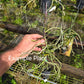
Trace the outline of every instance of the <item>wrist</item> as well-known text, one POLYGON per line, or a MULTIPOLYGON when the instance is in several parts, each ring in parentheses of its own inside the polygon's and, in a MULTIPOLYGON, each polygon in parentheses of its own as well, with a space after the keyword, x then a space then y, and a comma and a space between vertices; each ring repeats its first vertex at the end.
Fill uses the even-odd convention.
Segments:
POLYGON ((6 52, 1 55, 1 59, 3 62, 7 62, 9 66, 9 67, 19 59, 20 55, 21 54, 17 52, 16 49, 11 49, 13 50, 10 50, 6 52))
POLYGON ((20 44, 17 45, 17 46, 13 48, 13 51, 20 56, 21 56, 22 52, 22 48, 20 44))
POLYGON ((17 57, 20 57, 22 53, 18 48, 19 47, 15 47, 14 49, 13 47, 12 53, 16 55, 13 56, 17 57))

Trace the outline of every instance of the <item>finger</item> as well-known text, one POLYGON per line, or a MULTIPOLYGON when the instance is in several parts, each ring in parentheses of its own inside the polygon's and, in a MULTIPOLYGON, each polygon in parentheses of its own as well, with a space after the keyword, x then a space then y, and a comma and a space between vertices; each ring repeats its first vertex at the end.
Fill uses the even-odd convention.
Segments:
POLYGON ((35 44, 39 46, 40 45, 44 44, 46 42, 44 41, 46 40, 42 39, 35 42, 35 44))
POLYGON ((38 34, 32 34, 32 39, 35 39, 33 40, 40 38, 44 37, 43 36, 38 34))
POLYGON ((41 47, 46 46, 46 44, 44 43, 39 46, 41 47))
POLYGON ((34 51, 41 51, 43 49, 36 47, 35 46, 34 51))

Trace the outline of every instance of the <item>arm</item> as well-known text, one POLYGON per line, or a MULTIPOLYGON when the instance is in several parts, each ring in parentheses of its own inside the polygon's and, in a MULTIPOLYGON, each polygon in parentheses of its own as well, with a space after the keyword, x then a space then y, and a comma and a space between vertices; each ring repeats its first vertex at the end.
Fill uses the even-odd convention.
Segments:
POLYGON ((25 35, 20 43, 14 48, 13 49, 6 52, 0 55, 0 76, 2 76, 9 68, 9 67, 17 61, 18 58, 19 60, 19 58, 22 54, 22 53, 27 52, 29 53, 21 57, 24 58, 34 50, 35 51, 41 51, 41 48, 36 47, 36 45, 42 45, 40 44, 44 43, 44 39, 38 40, 36 39, 41 38, 42 38, 42 36, 37 34, 32 34, 30 35, 25 35), (32 41, 35 40, 37 41, 32 41))
POLYGON ((11 50, 10 50, 0 55, 0 76, 3 76, 1 75, 5 73, 3 72, 6 72, 12 64, 16 62, 17 57, 21 56, 19 55, 21 54, 17 52, 17 51, 13 49, 11 50))

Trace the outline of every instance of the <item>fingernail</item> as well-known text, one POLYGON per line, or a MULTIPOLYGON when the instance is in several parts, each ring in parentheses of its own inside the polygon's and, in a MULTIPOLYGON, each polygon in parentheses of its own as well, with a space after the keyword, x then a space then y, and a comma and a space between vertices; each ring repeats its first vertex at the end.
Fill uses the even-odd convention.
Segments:
POLYGON ((43 43, 46 41, 44 40, 40 41, 43 43))

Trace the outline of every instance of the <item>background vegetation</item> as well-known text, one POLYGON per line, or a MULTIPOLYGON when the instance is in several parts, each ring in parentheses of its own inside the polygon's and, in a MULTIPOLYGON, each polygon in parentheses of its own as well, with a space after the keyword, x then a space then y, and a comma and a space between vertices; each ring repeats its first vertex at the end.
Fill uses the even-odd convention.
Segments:
MULTIPOLYGON (((82 68, 80 69, 84 70, 84 52, 82 51, 73 49, 73 51, 70 57, 64 56, 63 52, 60 56, 60 54, 61 50, 65 47, 69 45, 70 41, 72 44, 74 38, 76 42, 77 41, 76 36, 81 43, 81 37, 84 38, 83 32, 84 32, 83 26, 84 26, 83 20, 84 22, 83 15, 84 14, 79 14, 78 10, 73 8, 72 6, 66 6, 65 3, 62 2, 62 4, 58 1, 57 0, 53 0, 51 7, 56 6, 56 10, 52 12, 47 15, 46 20, 45 18, 45 14, 43 14, 40 10, 39 0, 1 0, 0 3, 2 6, 0 10, 0 17, 1 17, 0 21, 5 21, 11 23, 18 24, 25 27, 34 28, 38 28, 36 29, 44 33, 44 37, 46 40, 46 47, 43 48, 42 52, 38 53, 39 52, 34 52, 30 54, 39 55, 40 57, 44 57, 44 59, 42 63, 36 64, 30 62, 26 60, 20 60, 16 62, 2 78, 0 78, 0 84, 2 83, 3 84, 26 84, 26 83, 30 84, 34 84, 38 82, 38 84, 51 84, 49 83, 45 83, 44 81, 37 80, 35 79, 28 76, 28 73, 32 73, 36 76, 41 77, 43 71, 44 73, 45 69, 47 73, 49 69, 50 71, 51 65, 54 67, 49 73, 48 79, 49 79, 52 81, 57 82, 60 84, 78 84, 76 83, 82 84, 82 81, 78 79, 72 78, 64 74, 62 74, 60 73, 61 63, 66 63, 78 68, 82 68), (49 34, 53 34, 53 36, 59 36, 59 38, 51 42, 48 42, 46 37, 45 33, 49 34), (48 57, 51 61, 51 62, 47 62, 49 61, 45 59, 48 57), (58 64, 53 62, 54 61, 60 63, 58 64), (58 7, 61 6, 62 8, 62 10, 58 7), (60 52, 57 51, 59 50, 60 52), (80 26, 80 30, 79 28, 80 26), (29 83, 27 82, 31 82, 29 83), (11 75, 8 75, 9 74, 11 75)), ((8 31, 4 29, 5 30, 0 30, 0 36, 1 44, 6 47, 8 47, 9 44, 9 48, 14 47, 17 43, 22 35, 8 31), (2 38, 3 36, 3 40, 2 38), (12 45, 14 46, 11 46, 12 45)), ((72 2, 72 3, 76 4, 76 0, 71 0, 72 2)), ((4 47, 3 47, 1 51, 2 52, 4 51, 4 47)), ((65 1, 67 0, 63 0, 65 1)))

